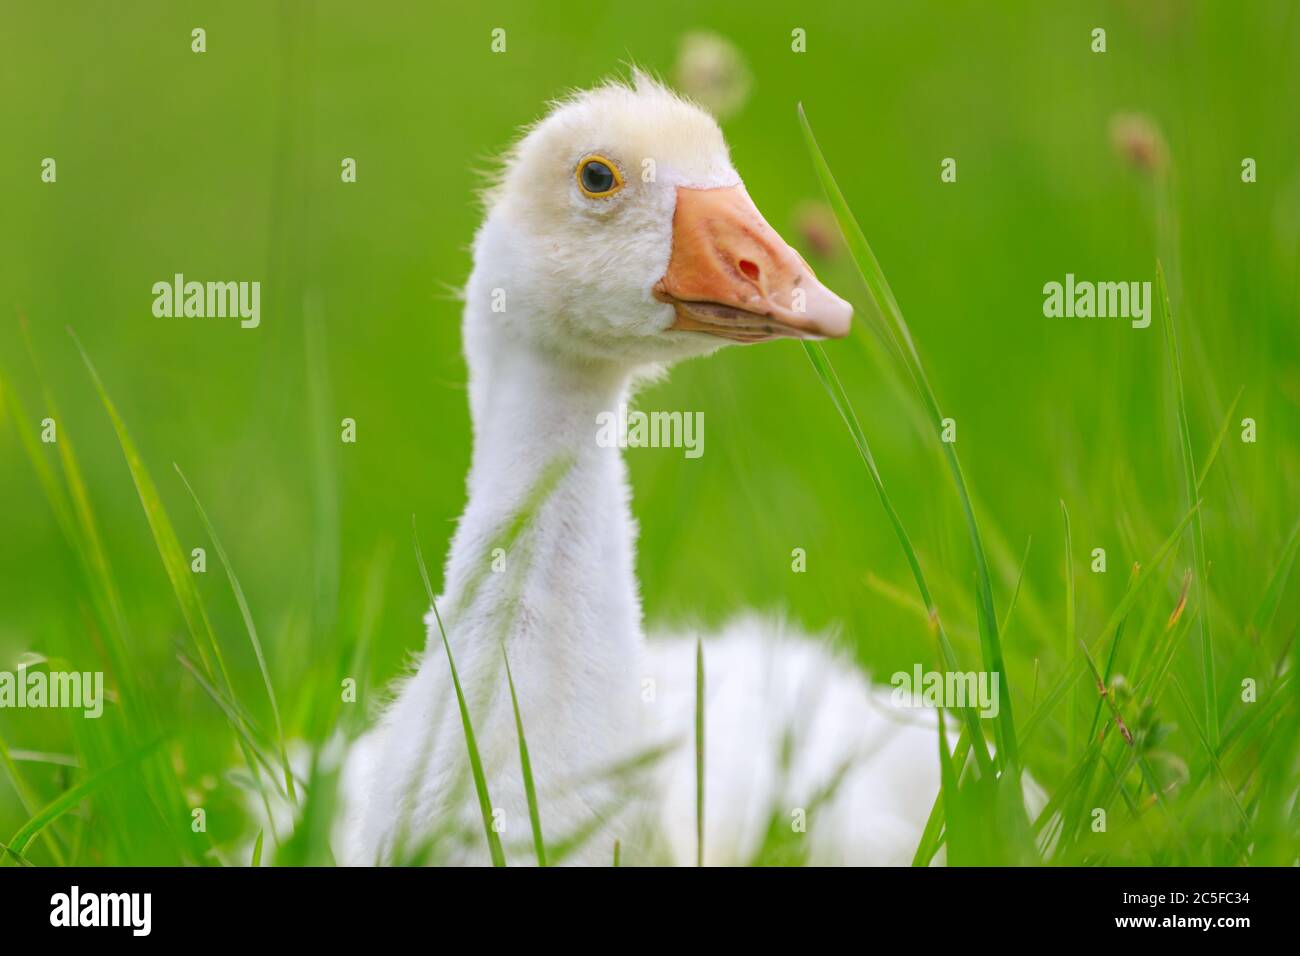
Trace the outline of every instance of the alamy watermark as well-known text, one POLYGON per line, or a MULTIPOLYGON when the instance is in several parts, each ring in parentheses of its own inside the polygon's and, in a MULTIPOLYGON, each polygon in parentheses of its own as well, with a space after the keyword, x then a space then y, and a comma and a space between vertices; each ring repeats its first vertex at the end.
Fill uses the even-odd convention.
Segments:
POLYGON ((161 280, 151 286, 154 297, 152 312, 155 317, 240 318, 240 328, 257 328, 260 323, 260 281, 210 281, 206 282, 186 281, 183 274, 177 272, 171 282, 161 280))
POLYGON ((0 671, 0 709, 81 709, 85 717, 96 720, 103 714, 103 672, 50 671, 34 669, 20 665, 16 671, 0 671))
POLYGON ((682 448, 686 458, 699 458, 704 452, 704 412, 656 411, 652 412, 630 411, 625 403, 620 403, 616 411, 602 411, 596 415, 597 427, 596 442, 601 447, 634 448, 641 447, 664 448, 682 448))
POLYGON ((995 718, 1000 710, 999 698, 1000 678, 999 672, 925 671, 918 662, 911 672, 900 671, 893 674, 890 680, 892 686, 891 701, 894 706, 902 708, 955 708, 976 707, 982 717, 995 718))
POLYGON ((1077 281, 1072 273, 1066 273, 1065 282, 1050 281, 1043 286, 1044 301, 1043 315, 1050 318, 1129 318, 1133 328, 1146 328, 1151 324, 1152 288, 1151 281, 1107 282, 1077 281))
POLYGON ((49 920, 51 927, 116 927, 129 928, 136 937, 150 936, 151 930, 152 894, 147 892, 117 893, 82 892, 76 884, 66 893, 56 893, 51 898, 51 911, 49 920))

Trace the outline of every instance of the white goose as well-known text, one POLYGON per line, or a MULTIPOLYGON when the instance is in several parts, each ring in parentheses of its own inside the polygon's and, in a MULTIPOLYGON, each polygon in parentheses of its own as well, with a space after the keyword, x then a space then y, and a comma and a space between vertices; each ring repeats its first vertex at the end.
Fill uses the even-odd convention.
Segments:
MULTIPOLYGON (((618 838, 628 862, 695 862, 694 640, 670 637, 643 641, 626 470, 619 451, 596 442, 598 415, 618 409, 638 379, 677 359, 706 354, 728 342, 755 342, 782 336, 844 336, 853 312, 766 223, 743 187, 716 122, 701 110, 638 73, 632 86, 609 84, 561 102, 512 149, 477 236, 463 319, 475 442, 467 498, 445 568, 446 594, 437 600, 466 696, 509 862, 528 863, 532 855, 528 811, 503 650, 513 673, 548 845, 587 835, 567 861, 608 864, 618 838), (541 488, 547 487, 530 524, 506 557, 507 574, 488 571, 504 531, 541 488), (609 772, 629 764, 649 767, 640 778, 609 772), (659 744, 659 760, 634 760, 659 744)), ((894 710, 851 664, 771 622, 749 617, 707 641, 705 863, 745 863, 753 857, 774 819, 789 831, 807 820, 800 851, 812 862, 908 863, 939 787, 934 715, 894 710)), ((426 652, 376 727, 353 746, 344 775, 345 825, 337 840, 340 861, 363 865, 395 861, 395 846, 428 839, 452 821, 467 838, 441 846, 444 861, 487 862, 487 847, 466 763, 466 745, 438 624, 431 612, 426 652)))

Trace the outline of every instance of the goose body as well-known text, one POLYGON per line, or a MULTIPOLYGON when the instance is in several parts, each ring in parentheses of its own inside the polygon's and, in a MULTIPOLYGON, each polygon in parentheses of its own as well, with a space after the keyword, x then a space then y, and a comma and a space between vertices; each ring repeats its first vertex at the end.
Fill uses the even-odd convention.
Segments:
MULTIPOLYGON (((435 844, 440 862, 486 863, 488 856, 439 617, 455 662, 485 769, 495 825, 511 863, 532 859, 531 829, 506 660, 517 697, 548 845, 568 862, 607 864, 619 839, 629 862, 695 862, 695 646, 693 636, 643 638, 627 477, 620 450, 594 440, 600 416, 627 402, 638 380, 679 359, 705 354, 730 341, 846 334, 851 312, 763 220, 746 193, 713 118, 640 75, 632 86, 611 84, 561 102, 511 151, 475 241, 463 325, 474 439, 467 506, 455 532, 424 655, 374 729, 353 746, 344 773, 346 817, 337 855, 352 865, 399 862, 405 846, 435 844)), ((802 811, 808 835, 800 852, 817 862, 907 863, 939 785, 934 714, 897 710, 826 643, 749 616, 707 640, 705 862, 748 863, 775 818, 796 833, 802 811)))

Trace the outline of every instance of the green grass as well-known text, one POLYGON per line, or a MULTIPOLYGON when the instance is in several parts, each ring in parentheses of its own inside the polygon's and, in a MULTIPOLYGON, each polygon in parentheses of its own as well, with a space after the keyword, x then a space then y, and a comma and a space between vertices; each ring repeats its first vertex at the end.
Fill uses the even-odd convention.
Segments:
MULTIPOLYGON (((849 342, 736 349, 682 366, 640 395, 642 408, 703 410, 710 434, 702 459, 649 450, 629 453, 643 602, 650 625, 713 628, 744 608, 784 612, 812 632, 838 627, 846 650, 877 678, 912 666, 1003 671, 999 720, 952 713, 942 780, 915 862, 1292 865, 1299 859, 1300 703, 1296 555, 1300 548, 1300 217, 1294 185, 1300 181, 1300 20, 1283 0, 1237 7, 1195 0, 1159 14, 1112 0, 1077 8, 1017 0, 1003 17, 937 0, 800 9, 810 51, 789 54, 790 8, 773 3, 617 5, 560 17, 512 1, 481 12, 408 4, 397 32, 368 10, 334 2, 273 7, 248 1, 220 5, 142 3, 110 21, 45 4, 17 9, 0 37, 0 73, 27 92, 0 105, 8 148, 0 162, 8 228, 0 238, 0 468, 0 670, 29 653, 107 675, 104 718, 0 711, 0 856, 6 865, 327 862, 334 770, 322 756, 335 730, 354 736, 426 637, 421 622, 464 495, 470 443, 457 302, 439 291, 463 283, 477 217, 475 171, 553 96, 616 71, 626 58, 668 74, 683 32, 705 26, 733 39, 755 77, 754 95, 723 128, 754 202, 858 314, 849 342), (149 315, 149 284, 175 273, 264 281, 263 327, 254 330, 149 315), (1041 316, 1043 282, 1078 277, 1161 282, 1151 328, 1041 316), (1149 115, 1168 145, 1168 167, 1146 170, 1112 148, 1110 119, 1133 110, 1149 115), (800 217, 806 202, 825 203, 844 231, 843 244, 814 244, 800 217), (249 805, 288 803, 298 797, 295 834, 265 829, 249 805), (1019 829, 1019 769, 1042 784, 1049 802, 1019 829), (435 579, 405 555, 411 513, 419 513, 435 579), (295 739, 317 754, 308 780, 286 770, 295 739), (1085 40, 1098 21, 1109 28, 1111 52, 1093 56, 1085 40), (493 57, 486 38, 498 21, 510 30, 510 53, 493 57), (190 55, 187 30, 204 20, 211 52, 190 55), (193 547, 216 552, 208 575, 189 570, 193 547), (358 158, 358 183, 338 182, 340 157, 358 158), (1259 182, 1240 182, 1241 157, 1259 160, 1259 182), (358 420, 358 444, 338 442, 343 417, 358 420), (44 156, 58 158, 58 184, 39 182, 44 156), (939 160, 957 158, 958 182, 939 182, 939 160), (806 548, 809 572, 790 574, 791 548, 806 548), (940 441, 943 417, 958 421, 957 444, 940 441), (1091 572, 1092 548, 1106 548, 1109 571, 1091 572), (44 418, 57 420, 58 443, 39 440, 44 418), (339 682, 351 677, 359 699, 342 703, 339 682), (1242 418, 1257 422, 1257 442, 1242 442, 1242 418)), ((558 863, 580 835, 549 833, 544 779, 530 787, 530 839, 518 856, 558 863)), ((475 825, 408 849, 402 860, 435 860, 458 840, 479 850, 494 835, 475 825)), ((755 860, 799 863, 786 818, 755 860)), ((523 735, 534 715, 519 707, 520 770, 531 779, 523 735)), ((628 833, 609 860, 639 863, 628 833)))
POLYGON ((286 791, 290 800, 296 802, 294 779, 287 752, 280 713, 261 642, 258 637, 246 597, 223 546, 218 536, 192 487, 179 466, 175 465, 175 469, 189 493, 221 563, 226 573, 259 667, 273 716, 277 743, 283 768, 286 791))
MULTIPOLYGON (((1076 604, 1073 559, 1074 548, 1070 529, 1069 514, 1065 502, 1061 500, 1061 509, 1064 525, 1064 553, 1066 590, 1065 625, 1064 633, 1065 643, 1064 657, 1070 657, 1073 653, 1077 641, 1076 630, 1076 604)), ((1076 722, 1079 710, 1077 696, 1071 696, 1066 733, 1067 752, 1072 756, 1077 742, 1076 722)), ((1076 682, 1071 695, 1077 694, 1078 684, 1076 682)))
POLYGON ((58 819, 72 810, 106 784, 113 775, 120 774, 132 769, 142 757, 157 745, 148 745, 135 755, 107 769, 91 775, 62 793, 48 805, 35 814, 14 833, 5 848, 5 852, 25 863, 23 856, 32 840, 58 819))
POLYGON ((507 654, 503 647, 503 655, 518 739, 521 771, 529 814, 530 825, 538 867, 547 866, 545 844, 541 825, 540 812, 527 744, 525 730, 507 654))
MULTIPOLYGON (((1182 364, 1163 265, 1156 261, 1156 296, 1160 310, 1162 327, 1168 348, 1176 396, 1177 423, 1185 485, 1186 502, 1191 505, 1199 498, 1199 490, 1186 403, 1182 364)), ((1218 745, 1219 725, 1213 644, 1209 613, 1198 615, 1203 674, 1205 726, 1211 746, 1218 745)), ((1198 508, 1192 518, 1192 550, 1197 580, 1197 589, 1204 604, 1209 602, 1207 567, 1202 519, 1198 508)))
MULTIPOLYGON (((801 127, 820 181, 849 249, 854 263, 869 291, 877 311, 885 320, 884 324, 897 356, 908 372, 924 405, 935 436, 939 436, 944 417, 900 308, 878 262, 836 182, 817 143, 801 103, 798 109, 801 127)), ((1005 675, 999 686, 1000 706, 994 729, 999 748, 996 761, 999 768, 1019 768, 1019 759, 1010 696, 993 602, 988 564, 969 494, 953 442, 939 441, 944 457, 955 483, 971 545, 977 574, 979 631, 985 670, 1005 675)))
POLYGON ((493 824, 493 807, 465 696, 457 672, 453 655, 420 550, 418 535, 412 525, 417 560, 430 604, 433 610, 440 634, 456 696, 470 766, 492 864, 496 867, 506 867, 506 860, 500 838, 493 824))

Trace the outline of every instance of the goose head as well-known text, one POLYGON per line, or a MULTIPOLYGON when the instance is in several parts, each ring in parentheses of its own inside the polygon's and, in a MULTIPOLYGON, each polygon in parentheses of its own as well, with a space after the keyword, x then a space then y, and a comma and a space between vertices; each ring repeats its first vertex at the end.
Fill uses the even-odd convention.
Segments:
POLYGON ((853 308, 821 283, 806 262, 764 219, 732 164, 723 134, 710 115, 640 73, 631 85, 609 84, 560 102, 509 153, 498 183, 488 194, 488 215, 475 243, 475 268, 467 293, 479 316, 514 340, 589 362, 607 360, 634 366, 703 354, 727 343, 752 343, 783 337, 841 337, 848 333, 853 308))

